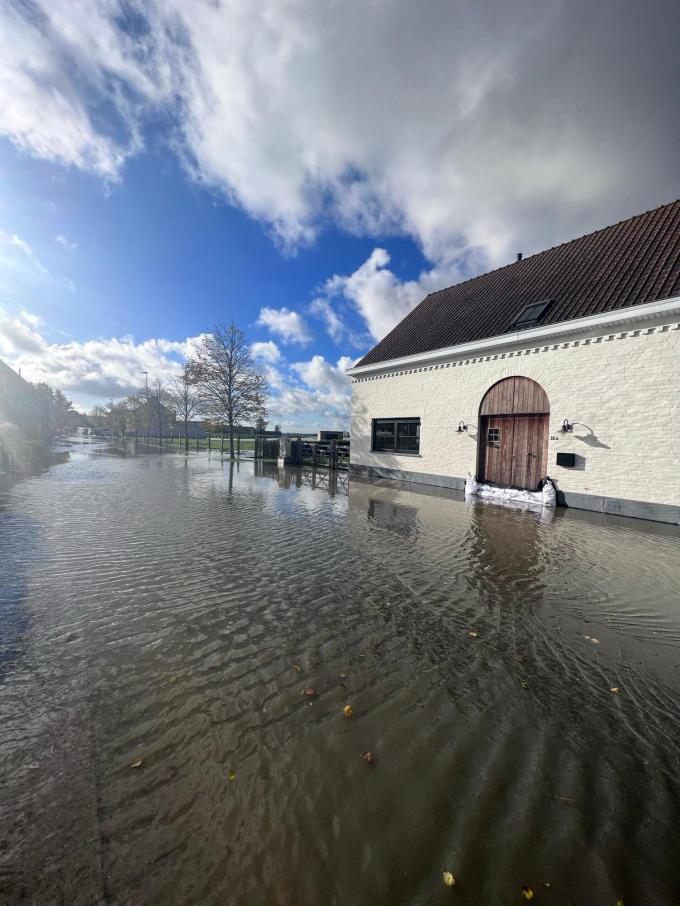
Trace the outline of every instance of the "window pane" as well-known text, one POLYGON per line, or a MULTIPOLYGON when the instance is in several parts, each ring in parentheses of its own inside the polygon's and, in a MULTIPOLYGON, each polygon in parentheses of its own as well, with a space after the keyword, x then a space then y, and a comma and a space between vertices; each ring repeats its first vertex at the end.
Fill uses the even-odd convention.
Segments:
POLYGON ((419 450, 419 436, 420 424, 416 421, 408 422, 397 422, 397 449, 402 452, 412 452, 417 453, 419 450))
POLYGON ((517 320, 517 324, 522 322, 535 320, 540 314, 545 306, 544 302, 527 306, 521 313, 517 320))
POLYGON ((374 430, 374 450, 381 451, 394 450, 395 446, 395 423, 392 421, 376 420, 374 430))

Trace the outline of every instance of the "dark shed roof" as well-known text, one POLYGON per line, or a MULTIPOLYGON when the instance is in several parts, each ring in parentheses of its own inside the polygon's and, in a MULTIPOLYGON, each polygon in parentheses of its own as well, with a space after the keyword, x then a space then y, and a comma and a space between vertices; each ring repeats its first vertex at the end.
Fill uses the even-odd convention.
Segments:
POLYGON ((680 295, 680 204, 679 200, 429 295, 357 364, 362 366, 499 335, 508 331, 525 306, 550 299, 551 303, 540 320, 542 326, 680 295))

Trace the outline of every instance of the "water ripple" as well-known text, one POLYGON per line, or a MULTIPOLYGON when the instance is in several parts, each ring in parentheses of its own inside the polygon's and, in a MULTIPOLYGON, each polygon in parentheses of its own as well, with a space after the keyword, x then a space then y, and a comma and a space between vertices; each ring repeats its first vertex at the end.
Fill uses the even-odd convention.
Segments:
POLYGON ((535 515, 385 483, 318 483, 309 470, 291 473, 263 463, 229 464, 206 454, 120 457, 104 445, 73 448, 68 461, 5 492, 0 500, 0 672, 0 903, 67 904, 358 904, 432 904, 452 902, 441 871, 454 871, 458 904, 518 902, 521 885, 534 887, 537 902, 655 906, 680 902, 676 833, 680 810, 680 666, 680 545, 674 528, 565 510, 545 525, 535 515), (370 766, 360 756, 368 749, 376 756, 370 766))

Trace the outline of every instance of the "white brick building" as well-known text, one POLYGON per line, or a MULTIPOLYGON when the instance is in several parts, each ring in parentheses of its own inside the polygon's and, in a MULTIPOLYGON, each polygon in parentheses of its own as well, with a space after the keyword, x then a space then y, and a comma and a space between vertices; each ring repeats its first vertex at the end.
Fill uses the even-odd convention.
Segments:
POLYGON ((461 489, 468 472, 493 483, 534 489, 546 475, 555 481, 560 504, 680 524, 680 201, 429 296, 349 372, 352 378, 351 468, 354 472, 461 489))

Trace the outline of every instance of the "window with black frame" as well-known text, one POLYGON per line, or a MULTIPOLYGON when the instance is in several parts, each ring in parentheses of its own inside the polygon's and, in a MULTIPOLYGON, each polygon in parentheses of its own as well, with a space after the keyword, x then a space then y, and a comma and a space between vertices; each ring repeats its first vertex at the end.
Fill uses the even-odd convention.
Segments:
POLYGON ((400 418, 398 419, 374 419, 372 423, 372 452, 383 452, 413 454, 419 454, 420 426, 420 418, 400 418))

